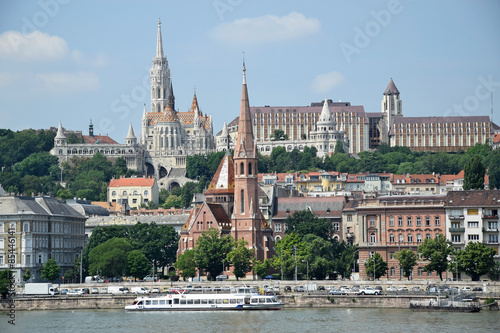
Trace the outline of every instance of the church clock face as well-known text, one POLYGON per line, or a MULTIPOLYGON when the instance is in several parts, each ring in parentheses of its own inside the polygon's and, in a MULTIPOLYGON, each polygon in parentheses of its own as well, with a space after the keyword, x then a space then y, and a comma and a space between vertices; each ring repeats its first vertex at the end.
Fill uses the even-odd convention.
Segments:
POLYGON ((240 152, 239 155, 239 157, 244 157, 245 155, 245 153, 244 152, 240 152))

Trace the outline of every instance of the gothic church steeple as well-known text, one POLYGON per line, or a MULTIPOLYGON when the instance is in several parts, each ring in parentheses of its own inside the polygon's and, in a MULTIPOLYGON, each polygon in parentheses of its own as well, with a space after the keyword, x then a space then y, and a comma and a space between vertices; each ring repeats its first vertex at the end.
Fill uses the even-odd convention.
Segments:
POLYGON ((163 52, 162 36, 161 31, 161 21, 158 19, 158 29, 156 47, 156 53, 153 58, 153 62, 150 73, 151 93, 151 112, 162 112, 168 104, 174 111, 174 99, 171 78, 168 62, 163 52))

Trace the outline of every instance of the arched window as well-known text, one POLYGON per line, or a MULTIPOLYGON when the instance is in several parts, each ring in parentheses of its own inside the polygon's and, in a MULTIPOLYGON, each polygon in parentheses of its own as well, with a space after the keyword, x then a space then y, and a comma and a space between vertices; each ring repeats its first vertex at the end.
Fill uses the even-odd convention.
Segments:
POLYGON ((375 243, 376 241, 376 237, 375 233, 371 233, 370 236, 370 241, 371 243, 375 243))
POLYGON ((426 234, 426 239, 431 239, 431 234, 429 233, 426 234))
POLYGON ((412 242, 413 241, 413 237, 412 234, 408 234, 407 237, 408 242, 412 242))
POLYGON ((399 242, 404 242, 404 238, 403 234, 399 234, 399 242))
POLYGON ((392 267, 390 269, 390 274, 391 276, 395 276, 395 269, 396 268, 392 267))
POLYGON ((241 193, 241 214, 244 214, 245 212, 245 206, 244 208, 245 204, 244 191, 242 188, 241 193))
POLYGON ((148 196, 149 195, 149 191, 147 190, 144 191, 144 196, 148 196))
POLYGON ((127 195, 127 193, 128 192, 124 191, 123 190, 122 195, 127 195))
POLYGON ((112 191, 112 196, 116 196, 116 191, 112 191))
POLYGON ((418 243, 422 242, 422 235, 421 234, 417 234, 417 242, 420 242, 418 243))
POLYGON ((394 242, 394 234, 390 234, 389 237, 389 242, 394 242))
POLYGON ((248 174, 251 175, 252 175, 252 169, 250 161, 248 164, 248 174))
POLYGON ((242 161, 240 164, 240 175, 244 175, 244 164, 242 161))

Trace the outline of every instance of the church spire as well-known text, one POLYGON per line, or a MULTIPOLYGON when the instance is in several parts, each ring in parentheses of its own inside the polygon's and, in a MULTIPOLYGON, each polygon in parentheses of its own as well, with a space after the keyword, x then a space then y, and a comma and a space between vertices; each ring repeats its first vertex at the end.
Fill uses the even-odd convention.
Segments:
POLYGON ((59 124, 57 134, 55 138, 56 139, 66 139, 66 135, 65 137, 62 126, 62 122, 60 120, 59 124))
POLYGON ((246 69, 244 61, 243 64, 243 80, 241 102, 239 120, 238 129, 237 140, 235 144, 235 156, 243 156, 241 153, 244 153, 244 156, 252 158, 258 158, 253 154, 257 151, 254 148, 255 145, 253 133, 253 128, 250 110, 247 86, 246 79, 246 69))
POLYGON ((162 20, 158 19, 158 29, 157 38, 156 57, 158 58, 162 58, 164 57, 162 41, 161 26, 161 21, 162 20))

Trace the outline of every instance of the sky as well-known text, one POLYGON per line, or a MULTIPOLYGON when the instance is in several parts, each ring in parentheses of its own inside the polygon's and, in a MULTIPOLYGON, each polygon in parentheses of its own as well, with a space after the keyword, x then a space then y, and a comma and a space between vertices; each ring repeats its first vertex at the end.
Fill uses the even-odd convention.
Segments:
POLYGON ((130 122, 134 128, 136 136, 140 136, 143 105, 150 111, 149 72, 156 49, 158 18, 162 23, 163 49, 169 63, 178 111, 188 111, 195 90, 202 113, 214 116, 214 135, 239 114, 241 91, 243 53, 245 60, 250 106, 304 106, 327 98, 363 106, 366 112, 380 112, 383 93, 391 77, 399 90, 404 117, 490 115, 492 97, 495 123, 500 124, 500 1, 492 0, 431 0, 311 1, 289 0, 196 0, 184 1, 162 0, 0 0, 0 127, 15 130, 57 127, 60 120, 66 129, 88 132, 88 124, 92 119, 95 134, 108 135, 123 144, 130 122))

